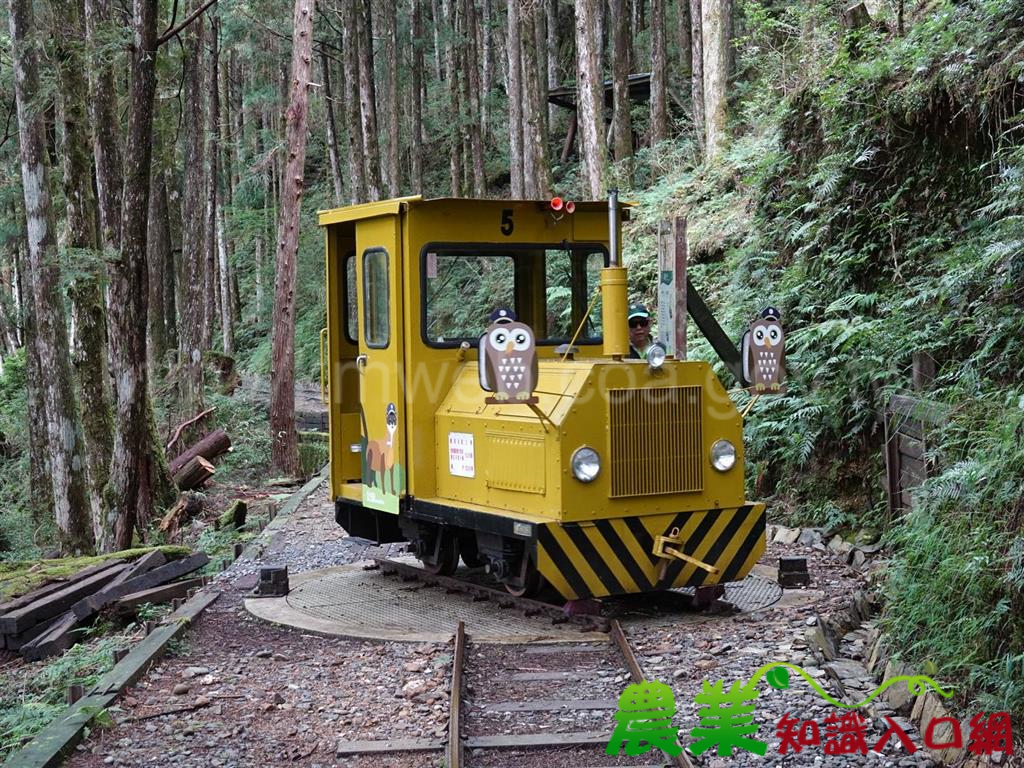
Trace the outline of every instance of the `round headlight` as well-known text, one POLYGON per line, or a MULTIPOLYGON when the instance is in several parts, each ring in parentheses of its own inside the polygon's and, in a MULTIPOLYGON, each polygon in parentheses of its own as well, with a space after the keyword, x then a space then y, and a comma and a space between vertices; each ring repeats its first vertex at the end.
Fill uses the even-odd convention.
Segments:
POLYGON ((572 472, 575 478, 581 482, 588 483, 594 480, 600 472, 600 461, 599 456, 596 451, 588 447, 581 447, 574 452, 571 459, 572 472))
POLYGON ((659 344, 655 343, 650 346, 650 347, 647 353, 647 360, 651 368, 656 370, 661 368, 665 361, 667 354, 665 348, 659 344))
POLYGON ((736 459, 736 450, 734 445, 727 440, 722 439, 715 442, 711 448, 711 462, 713 467, 720 472, 724 472, 729 470, 735 465, 736 459))

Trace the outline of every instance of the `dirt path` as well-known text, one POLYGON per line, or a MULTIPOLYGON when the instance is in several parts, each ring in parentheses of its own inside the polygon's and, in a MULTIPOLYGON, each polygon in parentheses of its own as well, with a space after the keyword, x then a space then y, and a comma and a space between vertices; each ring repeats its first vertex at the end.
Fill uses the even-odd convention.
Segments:
MULTIPOLYGON (((164 765, 231 768, 245 766, 442 766, 441 753, 408 753, 389 756, 336 757, 338 740, 446 738, 451 644, 385 643, 325 638, 266 624, 249 616, 241 602, 259 565, 287 564, 291 573, 354 562, 381 551, 349 540, 333 521, 333 511, 321 486, 281 525, 259 562, 239 561, 219 580, 225 592, 175 651, 126 694, 110 729, 96 731, 68 762, 75 767, 164 765)), ((825 551, 771 545, 763 563, 777 562, 778 555, 798 553, 809 556, 813 589, 791 591, 770 609, 730 616, 705 616, 666 625, 636 624, 625 628, 647 678, 669 684, 675 693, 678 711, 673 721, 686 744, 698 720, 694 699, 704 680, 745 681, 765 661, 784 660, 801 665, 819 680, 826 676, 809 654, 804 637, 813 615, 846 602, 858 583, 856 573, 825 551)), ((489 705, 522 697, 615 699, 629 680, 620 659, 612 650, 591 654, 585 664, 515 646, 472 646, 467 658, 464 721, 480 734, 612 731, 615 723, 608 709, 549 712, 493 712, 489 705), (574 670, 575 679, 509 686, 516 673, 574 670)), ((713 767, 782 764, 774 727, 784 713, 821 722, 832 709, 795 680, 790 690, 778 691, 762 686, 755 716, 758 737, 770 745, 764 759, 740 752, 732 759, 707 752, 694 765, 713 767)), ((658 764, 655 754, 631 759, 604 757, 602 748, 564 748, 539 750, 467 750, 468 768, 658 764)), ((784 758, 785 765, 851 765, 868 759, 825 756, 820 746, 784 758)), ((907 767, 930 764, 921 751, 911 757, 890 745, 883 756, 870 758, 875 765, 907 767)), ((870 745, 881 735, 873 725, 867 732, 870 745)))

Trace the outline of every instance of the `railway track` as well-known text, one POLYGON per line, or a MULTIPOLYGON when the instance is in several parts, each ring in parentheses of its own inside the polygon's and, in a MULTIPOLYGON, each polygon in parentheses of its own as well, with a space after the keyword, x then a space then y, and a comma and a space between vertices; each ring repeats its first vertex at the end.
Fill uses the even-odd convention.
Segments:
POLYGON ((395 575, 405 580, 414 580, 453 592, 471 595, 474 600, 485 600, 491 602, 500 609, 516 609, 528 616, 547 616, 555 623, 571 623, 578 626, 583 630, 607 632, 610 625, 609 620, 597 614, 601 607, 593 601, 581 601, 563 606, 528 598, 514 596, 505 591, 463 579, 431 573, 415 565, 386 558, 374 558, 372 568, 379 568, 382 573, 395 575))
POLYGON ((605 749, 615 728, 612 712, 618 708, 618 699, 628 682, 641 683, 646 677, 618 620, 608 622, 608 641, 517 644, 471 643, 461 620, 455 628, 449 685, 449 719, 447 740, 403 739, 346 742, 338 745, 337 756, 392 755, 399 753, 444 753, 446 768, 538 768, 658 767, 693 768, 684 751, 673 758, 655 749, 638 757, 606 756, 605 749))
POLYGON ((533 767, 627 765, 692 767, 684 752, 673 758, 655 750, 636 758, 605 756, 604 750, 614 728, 610 712, 616 709, 618 696, 625 687, 625 671, 634 684, 644 681, 643 672, 618 620, 609 622, 609 643, 540 644, 524 646, 479 645, 469 649, 462 622, 456 630, 451 679, 449 735, 446 765, 450 768, 489 768, 514 764, 523 768, 533 767), (595 720, 592 730, 565 731, 561 726, 569 719, 574 724, 587 719, 595 720))

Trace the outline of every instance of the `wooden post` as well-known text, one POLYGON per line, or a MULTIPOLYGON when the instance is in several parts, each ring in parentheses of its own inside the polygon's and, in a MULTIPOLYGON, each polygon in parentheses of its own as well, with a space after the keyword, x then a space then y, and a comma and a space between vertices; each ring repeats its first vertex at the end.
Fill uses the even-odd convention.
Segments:
POLYGON ((675 287, 675 339, 676 345, 672 351, 677 359, 684 360, 687 356, 687 321, 688 317, 687 302, 687 265, 688 261, 687 222, 685 217, 676 217, 674 224, 675 287))
POLYGON ((686 265, 687 261, 686 218, 678 217, 671 230, 667 222, 659 222, 658 243, 658 264, 659 274, 658 297, 658 339, 676 359, 686 359, 687 337, 686 331, 687 315, 686 265))

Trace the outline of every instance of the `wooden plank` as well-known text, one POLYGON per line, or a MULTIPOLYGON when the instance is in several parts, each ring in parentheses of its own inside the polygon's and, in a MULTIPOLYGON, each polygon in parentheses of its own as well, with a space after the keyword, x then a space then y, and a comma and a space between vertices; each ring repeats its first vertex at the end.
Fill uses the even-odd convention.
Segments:
POLYGON ((37 600, 41 599, 97 573, 122 563, 118 560, 108 560, 98 564, 82 569, 66 579, 57 580, 8 601, 0 605, 0 615, 22 608, 37 600))
POLYGON ((20 651, 23 657, 30 661, 34 661, 56 655, 70 648, 77 640, 74 634, 78 621, 73 612, 67 611, 45 632, 21 647, 20 651))
POLYGON ((204 552, 197 552, 154 569, 123 583, 111 585, 81 599, 72 606, 72 610, 79 619, 83 619, 98 611, 106 605, 124 596, 159 585, 205 566, 210 560, 204 552))
POLYGON ((927 478, 927 474, 925 464, 922 460, 909 457, 901 454, 900 462, 901 478, 900 476, 901 490, 909 490, 920 486, 927 478))
POLYGON ((202 577, 195 578, 163 585, 144 590, 126 595, 117 600, 117 608, 122 609, 133 609, 145 603, 159 603, 187 596, 188 590, 201 587, 204 581, 202 577))
POLYGON ((376 741, 372 740, 354 741, 339 741, 336 747, 335 754, 339 756, 363 754, 380 754, 398 752, 434 751, 444 749, 444 744, 439 740, 409 738, 405 739, 384 740, 376 741))
POLYGON ((897 435, 898 445, 898 449, 901 454, 916 459, 923 460, 924 456, 925 448, 924 442, 904 434, 897 435))
POLYGON ((61 614, 85 596, 91 594, 113 579, 129 566, 125 564, 117 564, 80 581, 67 586, 63 589, 0 617, 0 632, 7 634, 17 634, 45 620, 61 614))
POLYGON ((526 701, 509 701, 480 705, 483 710, 494 712, 568 711, 617 709, 618 703, 617 699, 583 699, 571 700, 535 699, 526 701))
POLYGON ((98 682, 92 693, 71 706, 20 750, 11 754, 4 764, 6 768, 55 768, 60 765, 63 757, 80 741, 83 730, 99 712, 111 706, 124 688, 138 680, 146 670, 164 651, 170 641, 185 631, 189 624, 219 597, 221 593, 210 590, 199 593, 178 610, 166 618, 164 623, 146 637, 108 673, 98 682))
POLYGON ((448 768, 463 768, 463 746, 460 727, 461 713, 462 674, 463 670, 466 641, 464 621, 459 621, 455 633, 450 699, 449 736, 447 752, 448 760, 448 768))
POLYGON ((611 734, 607 731, 592 732, 553 733, 502 735, 468 737, 465 742, 465 746, 470 749, 483 748, 534 747, 581 745, 607 745, 611 734))
POLYGON ((168 642, 179 634, 211 604, 220 596, 220 592, 203 589, 176 611, 167 616, 159 626, 137 646, 109 673, 97 683, 96 691, 102 693, 118 691, 138 680, 153 661, 161 655, 168 642))
POLYGON ((569 671, 558 671, 554 672, 522 672, 511 675, 510 679, 514 681, 530 682, 551 681, 572 681, 583 680, 584 676, 582 673, 569 671))
POLYGON ((4 645, 8 650, 17 651, 24 645, 49 630, 62 617, 59 615, 41 622, 19 634, 7 635, 2 635, 4 645))
POLYGON ((166 557, 162 551, 157 549, 147 553, 133 562, 131 569, 124 574, 124 581, 134 578, 158 567, 162 566, 168 562, 166 557))
POLYGON ((522 653, 533 655, 545 655, 563 653, 569 653, 574 654, 578 653, 607 652, 609 648, 605 645, 556 645, 558 644, 546 645, 542 644, 525 648, 522 653))

